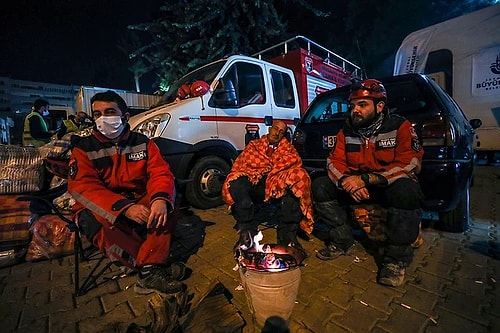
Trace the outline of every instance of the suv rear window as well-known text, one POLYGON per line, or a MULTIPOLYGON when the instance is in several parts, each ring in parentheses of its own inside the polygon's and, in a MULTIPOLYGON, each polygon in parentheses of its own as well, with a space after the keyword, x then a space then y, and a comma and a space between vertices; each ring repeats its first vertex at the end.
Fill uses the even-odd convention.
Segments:
POLYGON ((344 94, 330 95, 325 98, 318 97, 311 107, 311 110, 305 115, 304 122, 306 123, 310 123, 327 122, 340 119, 345 117, 347 113, 348 109, 347 98, 348 96, 345 92, 344 94))
POLYGON ((384 85, 387 91, 387 107, 389 108, 390 112, 394 112, 403 115, 407 112, 422 108, 425 106, 425 98, 421 90, 414 81, 400 81, 398 82, 388 83, 384 85))
MULTIPOLYGON (((348 111, 348 90, 341 88, 332 93, 326 93, 317 98, 310 107, 310 110, 304 115, 303 123, 317 123, 335 121, 341 119, 345 119, 348 111)), ((418 85, 413 81, 397 81, 384 84, 388 94, 388 104, 389 112, 404 115, 409 112, 413 112, 426 106, 424 94, 418 85)))

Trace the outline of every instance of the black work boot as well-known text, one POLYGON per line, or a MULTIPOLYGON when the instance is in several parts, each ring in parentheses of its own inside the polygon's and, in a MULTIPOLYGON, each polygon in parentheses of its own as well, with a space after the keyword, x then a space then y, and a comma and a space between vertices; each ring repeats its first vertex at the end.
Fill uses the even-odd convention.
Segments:
POLYGON ((404 280, 405 272, 405 266, 401 263, 387 263, 382 266, 377 279, 377 283, 389 286, 397 287, 403 284, 404 280))
POLYGON ((165 266, 157 265, 146 265, 139 271, 138 278, 137 282, 134 288, 134 291, 139 294, 149 294, 154 292, 158 292, 168 294, 176 293, 180 292, 184 290, 184 284, 178 281, 171 276, 167 270, 165 266))
POLYGON ((277 233, 277 241, 279 245, 297 247, 297 248, 301 248, 302 247, 298 241, 296 231, 283 231, 278 228, 277 233))
POLYGON ((309 254, 302 246, 298 240, 297 235, 297 230, 286 230, 280 229, 279 225, 277 231, 277 241, 279 245, 294 247, 294 248, 299 250, 303 252, 307 258, 309 254))
POLYGON ((346 250, 344 250, 332 243, 330 243, 330 244, 316 253, 316 257, 317 257, 322 260, 332 260, 337 258, 340 256, 344 255, 348 255, 353 249, 355 244, 350 245, 346 250))
POLYGON ((277 241, 279 245, 293 247, 307 254, 305 250, 299 242, 297 238, 297 233, 299 229, 300 222, 303 218, 303 214, 300 205, 300 199, 294 196, 290 190, 287 190, 287 194, 280 198, 277 212, 275 213, 278 220, 277 233, 277 241))
POLYGON ((331 260, 336 258, 342 255, 347 255, 351 252, 354 247, 355 243, 351 228, 351 227, 346 224, 334 227, 329 231, 329 239, 326 247, 318 251, 316 255, 319 259, 326 260, 331 260))

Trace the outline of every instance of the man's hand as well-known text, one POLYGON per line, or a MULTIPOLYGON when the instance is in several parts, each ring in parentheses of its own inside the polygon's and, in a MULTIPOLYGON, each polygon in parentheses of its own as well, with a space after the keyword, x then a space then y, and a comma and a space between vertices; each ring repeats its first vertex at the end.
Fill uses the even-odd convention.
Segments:
POLYGON ((341 183, 341 188, 348 192, 353 199, 357 202, 364 200, 369 200, 369 193, 365 186, 365 182, 360 178, 362 177, 355 175, 357 176, 349 176, 343 179, 341 183))
POLYGON ((341 184, 341 188, 345 190, 346 192, 351 193, 360 188, 365 187, 365 184, 361 177, 357 175, 355 176, 348 176, 342 180, 341 184))
POLYGON ((135 204, 131 206, 124 212, 125 216, 130 219, 140 224, 145 224, 147 223, 150 216, 150 209, 147 207, 143 205, 139 204, 135 204))
POLYGON ((370 199, 369 193, 366 187, 361 187, 363 188, 359 188, 351 193, 350 194, 353 199, 357 202, 361 202, 362 200, 366 200, 370 199))
POLYGON ((166 226, 168 218, 168 213, 167 204, 165 200, 158 199, 154 201, 151 205, 151 210, 147 224, 147 228, 156 228, 166 226))
POLYGON ((167 225, 168 216, 168 212, 167 205, 165 200, 156 200, 151 204, 151 209, 141 204, 135 204, 131 206, 125 211, 124 215, 128 218, 140 224, 147 224, 147 228, 156 228, 167 225))

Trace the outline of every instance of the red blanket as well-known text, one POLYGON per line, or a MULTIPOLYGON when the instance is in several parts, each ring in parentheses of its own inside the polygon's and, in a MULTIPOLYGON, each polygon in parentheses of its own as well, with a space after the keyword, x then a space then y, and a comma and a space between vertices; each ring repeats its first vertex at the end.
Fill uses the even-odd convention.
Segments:
POLYGON ((225 201, 230 207, 234 202, 229 191, 229 183, 241 176, 247 176, 253 184, 257 184, 262 177, 267 174, 265 194, 265 202, 272 198, 279 198, 286 194, 286 188, 290 189, 295 196, 300 199, 300 205, 304 217, 300 224, 301 228, 309 234, 313 231, 313 219, 310 190, 311 182, 310 178, 306 170, 302 168, 302 160, 293 146, 285 137, 280 141, 279 145, 271 156, 266 155, 269 144, 266 134, 259 139, 250 141, 246 148, 238 157, 233 164, 231 172, 227 177, 222 189, 222 195, 225 201))

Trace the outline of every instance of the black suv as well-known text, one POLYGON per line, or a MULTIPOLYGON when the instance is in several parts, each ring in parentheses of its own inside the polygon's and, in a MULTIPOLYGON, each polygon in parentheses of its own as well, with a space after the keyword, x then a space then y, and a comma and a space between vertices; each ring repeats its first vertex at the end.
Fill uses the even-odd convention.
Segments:
MULTIPOLYGON (((434 226, 440 230, 459 232, 465 231, 469 226, 470 200, 470 189, 475 161, 475 153, 473 148, 474 130, 481 125, 480 119, 473 119, 469 122, 457 104, 436 82, 424 75, 416 74, 409 74, 379 79, 386 88, 388 97, 387 104, 390 113, 396 113, 408 119, 413 125, 420 138, 424 151, 422 169, 419 178, 425 196, 424 209, 427 213, 438 213, 439 221, 434 226)), ((333 146, 337 132, 342 128, 348 115, 348 104, 349 86, 344 86, 321 94, 315 98, 296 127, 292 142, 303 159, 303 164, 311 173, 311 177, 325 173, 326 159, 333 146)))

